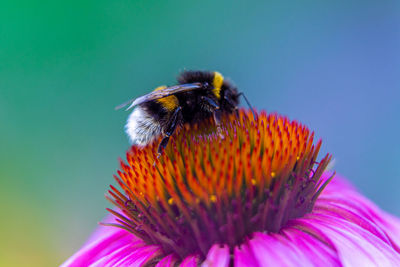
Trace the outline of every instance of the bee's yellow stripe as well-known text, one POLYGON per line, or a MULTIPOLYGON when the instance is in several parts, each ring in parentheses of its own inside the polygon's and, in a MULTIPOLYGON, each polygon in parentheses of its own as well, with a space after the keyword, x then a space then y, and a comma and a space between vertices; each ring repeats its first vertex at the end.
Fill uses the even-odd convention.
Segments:
MULTIPOLYGON (((171 111, 175 110, 178 106, 179 103, 177 97, 173 95, 169 95, 171 96, 164 97, 156 100, 159 104, 163 106, 163 108, 167 110, 167 111, 171 111)), ((153 91, 156 91, 161 90, 166 88, 166 86, 159 86, 153 91)))
POLYGON ((214 94, 217 98, 218 99, 220 99, 221 95, 220 94, 221 88, 223 84, 224 78, 221 73, 217 72, 214 72, 214 76, 212 84, 214 88, 213 90, 212 90, 214 94))

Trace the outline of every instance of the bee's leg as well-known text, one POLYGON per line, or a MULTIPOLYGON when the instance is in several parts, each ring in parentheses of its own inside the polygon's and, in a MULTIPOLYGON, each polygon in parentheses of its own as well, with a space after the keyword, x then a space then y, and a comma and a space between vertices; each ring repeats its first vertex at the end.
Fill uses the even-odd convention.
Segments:
POLYGON ((212 98, 210 98, 206 96, 202 96, 201 98, 207 102, 212 108, 216 110, 221 108, 219 106, 212 98))
POLYGON ((236 117, 239 118, 239 109, 237 108, 234 109, 236 117))
POLYGON ((222 140, 223 138, 224 140, 224 135, 222 133, 221 125, 221 121, 222 113, 220 109, 216 109, 215 111, 214 109, 213 115, 215 123, 217 128, 217 132, 222 140))
POLYGON ((239 109, 237 105, 236 106, 234 102, 233 104, 233 101, 225 95, 224 98, 225 101, 233 108, 233 112, 235 112, 236 117, 239 117, 239 109))
POLYGON ((179 121, 179 119, 181 115, 181 109, 182 109, 179 105, 179 107, 175 109, 168 122, 167 121, 167 126, 164 132, 164 137, 160 143, 158 149, 158 158, 167 145, 170 137, 174 132, 179 121))
POLYGON ((160 143, 158 149, 158 157, 160 157, 162 153, 162 152, 165 148, 167 145, 169 141, 170 136, 165 136, 160 143))
POLYGON ((224 97, 224 99, 232 108, 236 108, 236 106, 234 102, 228 97, 227 96, 226 94, 224 97))
POLYGON ((223 140, 224 136, 222 133, 221 126, 220 128, 221 123, 222 111, 221 113, 220 107, 214 100, 208 97, 204 96, 201 98, 206 101, 214 110, 213 111, 213 115, 215 123, 217 128, 217 132, 223 140))

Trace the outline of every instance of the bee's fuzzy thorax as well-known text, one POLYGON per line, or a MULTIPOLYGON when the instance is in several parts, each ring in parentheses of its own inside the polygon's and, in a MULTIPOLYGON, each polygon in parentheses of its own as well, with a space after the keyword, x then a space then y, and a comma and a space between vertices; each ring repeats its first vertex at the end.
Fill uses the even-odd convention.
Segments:
POLYGON ((137 106, 128 118, 125 128, 127 134, 131 143, 136 145, 143 146, 149 143, 161 134, 161 127, 160 123, 155 120, 154 117, 144 110, 142 106, 137 106))

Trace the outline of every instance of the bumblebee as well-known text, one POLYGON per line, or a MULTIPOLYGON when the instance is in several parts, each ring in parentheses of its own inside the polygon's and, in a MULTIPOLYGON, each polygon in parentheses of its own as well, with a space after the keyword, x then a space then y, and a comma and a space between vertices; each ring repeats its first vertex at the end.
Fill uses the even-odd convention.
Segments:
POLYGON ((223 113, 232 113, 237 110, 239 103, 239 96, 243 96, 251 109, 251 107, 243 93, 238 93, 237 88, 223 77, 219 72, 203 71, 183 71, 177 78, 178 84, 170 87, 164 86, 160 86, 150 93, 135 99, 129 101, 115 108, 118 109, 129 105, 128 110, 135 107, 128 119, 125 128, 127 134, 132 144, 143 146, 147 145, 162 134, 163 138, 158 147, 159 155, 167 145, 170 137, 174 132, 178 125, 182 125, 186 123, 191 124, 213 117, 218 130, 223 113))

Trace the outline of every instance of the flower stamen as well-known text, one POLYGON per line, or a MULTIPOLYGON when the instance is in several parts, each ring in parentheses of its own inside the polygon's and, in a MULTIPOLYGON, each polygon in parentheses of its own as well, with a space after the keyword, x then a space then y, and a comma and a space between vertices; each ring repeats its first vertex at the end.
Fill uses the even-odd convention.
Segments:
POLYGON ((332 157, 328 154, 317 164, 316 159, 321 146, 321 141, 313 145, 314 135, 304 126, 279 115, 262 112, 253 117, 250 112, 242 110, 236 115, 229 115, 222 118, 221 132, 217 133, 212 123, 208 121, 190 126, 186 124, 175 134, 161 157, 157 158, 157 146, 159 140, 143 148, 133 146, 127 153, 127 163, 121 162, 121 170, 115 178, 122 191, 111 185, 108 198, 120 211, 109 210, 116 218, 116 223, 111 225, 120 227, 143 239, 146 243, 160 245, 165 255, 173 253, 182 259, 191 254, 196 254, 203 259, 213 244, 227 244, 231 251, 251 237, 254 232, 278 232, 291 219, 300 217, 311 211, 317 197, 329 181, 319 179, 332 157), (226 138, 221 140, 220 133, 226 138))

